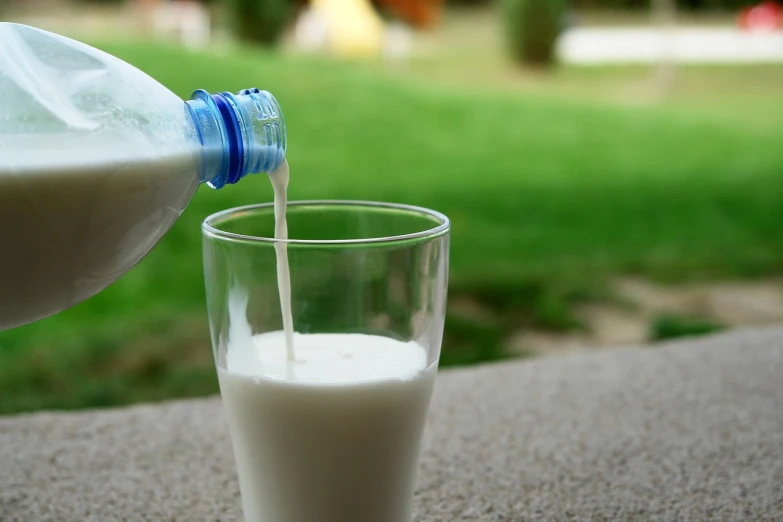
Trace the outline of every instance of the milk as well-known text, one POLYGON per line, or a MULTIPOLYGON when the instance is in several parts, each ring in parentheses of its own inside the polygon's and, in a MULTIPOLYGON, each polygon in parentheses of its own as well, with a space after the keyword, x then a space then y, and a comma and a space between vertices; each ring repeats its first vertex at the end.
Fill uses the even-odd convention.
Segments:
POLYGON ((274 332, 228 342, 226 368, 218 370, 221 393, 230 428, 246 522, 409 522, 422 435, 436 372, 435 364, 429 365, 426 350, 413 342, 406 343, 384 337, 359 334, 294 334, 296 360, 288 360, 285 332, 274 332))
POLYGON ((79 146, 70 147, 62 141, 59 149, 45 153, 21 152, 11 148, 0 150, 0 330, 39 319, 60 311, 97 293, 131 268, 148 252, 179 216, 199 184, 195 159, 185 151, 163 155, 124 144, 89 145, 89 155, 79 146))

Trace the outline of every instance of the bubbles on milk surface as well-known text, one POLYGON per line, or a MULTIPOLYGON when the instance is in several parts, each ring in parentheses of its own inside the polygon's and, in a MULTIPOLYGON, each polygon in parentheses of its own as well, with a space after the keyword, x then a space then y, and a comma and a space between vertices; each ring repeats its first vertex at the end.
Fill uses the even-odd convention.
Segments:
POLYGON ((305 334, 295 333, 296 358, 293 362, 287 359, 285 333, 280 331, 254 335, 249 344, 244 336, 237 342, 230 340, 227 352, 227 370, 232 373, 249 377, 260 377, 277 380, 295 381, 299 383, 321 384, 353 383, 387 379, 409 380, 420 377, 427 368, 427 355, 425 349, 414 342, 402 342, 386 337, 363 334, 305 334))

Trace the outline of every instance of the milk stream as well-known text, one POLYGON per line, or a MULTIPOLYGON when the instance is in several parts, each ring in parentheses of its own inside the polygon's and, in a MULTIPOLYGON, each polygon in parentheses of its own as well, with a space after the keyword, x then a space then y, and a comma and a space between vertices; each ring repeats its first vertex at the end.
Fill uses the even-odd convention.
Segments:
MULTIPOLYGON (((294 339, 293 335, 294 331, 291 303, 290 269, 288 259, 287 246, 286 242, 276 242, 275 246, 279 297, 285 337, 287 360, 295 361, 294 339)), ((289 166, 286 159, 279 167, 269 175, 274 190, 275 240, 288 240, 288 233, 286 217, 287 191, 289 180, 289 166)))

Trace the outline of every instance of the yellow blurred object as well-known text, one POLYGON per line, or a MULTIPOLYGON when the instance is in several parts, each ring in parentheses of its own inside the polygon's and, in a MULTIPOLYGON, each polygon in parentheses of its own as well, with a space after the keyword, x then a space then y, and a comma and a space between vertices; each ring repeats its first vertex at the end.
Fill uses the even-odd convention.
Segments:
POLYGON ((383 49, 385 27, 383 22, 371 4, 369 0, 312 0, 311 6, 320 16, 328 29, 326 37, 330 50, 337 55, 362 57, 379 55, 383 49))

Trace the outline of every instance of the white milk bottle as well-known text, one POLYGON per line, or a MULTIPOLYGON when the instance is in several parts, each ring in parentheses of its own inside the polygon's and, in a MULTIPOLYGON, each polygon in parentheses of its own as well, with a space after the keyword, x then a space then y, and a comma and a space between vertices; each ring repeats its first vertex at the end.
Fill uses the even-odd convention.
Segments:
POLYGON ((185 102, 153 79, 127 63, 94 48, 56 34, 18 24, 0 23, 0 242, 0 331, 52 315, 93 296, 129 270, 149 251, 177 219, 201 183, 217 188, 235 183, 248 173, 271 172, 283 163, 286 149, 285 125, 278 104, 270 93, 256 89, 210 95, 201 89, 185 102))

